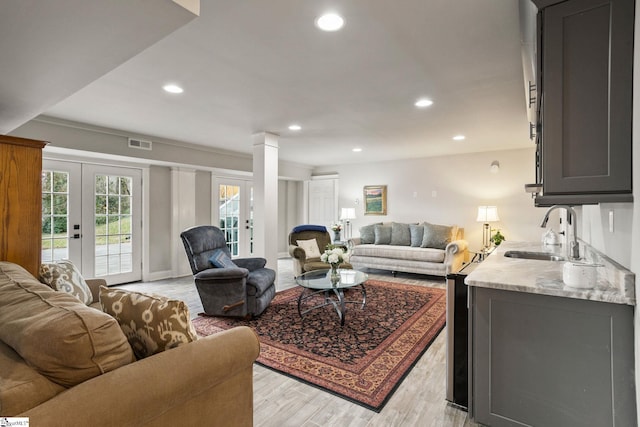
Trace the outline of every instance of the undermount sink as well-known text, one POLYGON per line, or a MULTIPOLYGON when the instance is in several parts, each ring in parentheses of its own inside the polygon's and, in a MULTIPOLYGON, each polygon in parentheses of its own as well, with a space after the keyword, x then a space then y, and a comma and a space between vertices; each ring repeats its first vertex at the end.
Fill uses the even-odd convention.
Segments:
POLYGON ((525 251, 509 250, 504 253, 504 257, 535 260, 554 261, 563 261, 566 259, 562 256, 548 253, 540 252, 531 252, 525 251))

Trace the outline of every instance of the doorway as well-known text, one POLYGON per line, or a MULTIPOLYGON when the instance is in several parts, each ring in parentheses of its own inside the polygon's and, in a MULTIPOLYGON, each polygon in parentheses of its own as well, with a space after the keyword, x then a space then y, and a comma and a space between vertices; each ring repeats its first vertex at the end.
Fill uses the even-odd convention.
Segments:
POLYGON ((253 189, 251 181, 225 178, 214 178, 214 191, 213 200, 217 200, 218 206, 212 210, 214 216, 213 221, 224 233, 232 257, 247 257, 253 255, 253 189))
POLYGON ((50 160, 43 160, 43 196, 42 262, 49 262, 69 258, 81 271, 84 277, 103 277, 109 285, 141 280, 141 202, 142 196, 141 173, 139 169, 50 160))

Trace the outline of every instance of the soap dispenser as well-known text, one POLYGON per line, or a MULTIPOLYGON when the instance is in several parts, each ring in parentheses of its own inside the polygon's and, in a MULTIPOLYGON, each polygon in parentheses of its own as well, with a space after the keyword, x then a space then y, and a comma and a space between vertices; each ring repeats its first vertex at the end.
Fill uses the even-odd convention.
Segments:
POLYGON ((553 229, 549 229, 543 236, 542 241, 543 245, 556 245, 560 244, 560 240, 558 235, 557 234, 553 229))

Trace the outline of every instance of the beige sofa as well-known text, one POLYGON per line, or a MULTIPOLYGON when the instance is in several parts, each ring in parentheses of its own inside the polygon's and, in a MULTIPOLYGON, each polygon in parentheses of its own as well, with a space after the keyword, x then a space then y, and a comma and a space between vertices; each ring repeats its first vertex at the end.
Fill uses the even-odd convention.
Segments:
POLYGON ((360 236, 349 240, 350 254, 349 259, 354 268, 358 269, 367 268, 372 268, 392 271, 393 273, 404 272, 440 276, 445 276, 460 269, 462 265, 468 257, 468 244, 464 237, 464 229, 456 226, 445 226, 426 223, 407 224, 394 222, 371 224, 360 228, 360 236), (423 227, 422 235, 419 234, 419 227, 423 227))
MULTIPOLYGON (((28 417, 32 426, 165 426, 170 425, 251 426, 253 422, 253 364, 259 353, 259 343, 251 328, 239 327, 191 342, 136 361, 126 338, 115 319, 96 308, 87 306, 73 296, 54 290, 39 282, 19 265, 0 261, 0 416, 28 417)), ((96 304, 100 281, 88 281, 96 304)))

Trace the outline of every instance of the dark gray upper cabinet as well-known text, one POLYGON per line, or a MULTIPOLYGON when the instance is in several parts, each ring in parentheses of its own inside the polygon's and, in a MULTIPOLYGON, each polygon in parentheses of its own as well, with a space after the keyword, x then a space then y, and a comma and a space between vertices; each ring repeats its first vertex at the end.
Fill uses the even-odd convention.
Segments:
MULTIPOLYGON (((539 119, 539 164, 544 193, 536 198, 536 205, 545 206, 558 203, 579 204, 632 201, 632 161, 631 154, 634 7, 634 0, 568 0, 542 8, 539 12, 538 23, 539 62, 538 67, 539 119)), ((538 6, 549 5, 550 1, 536 0, 538 6)))

